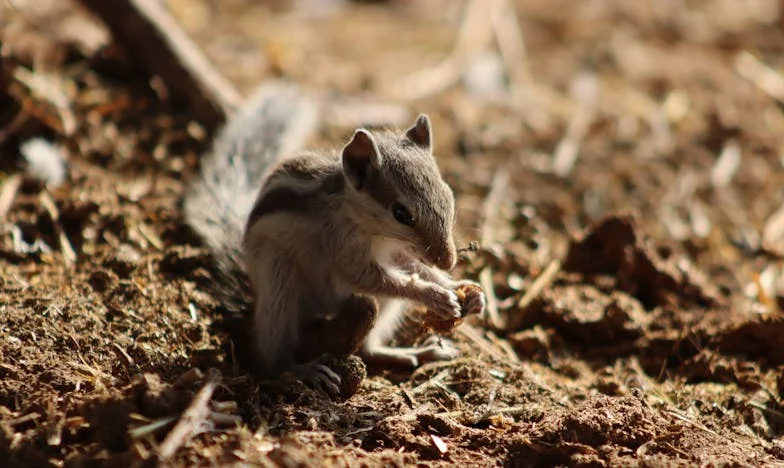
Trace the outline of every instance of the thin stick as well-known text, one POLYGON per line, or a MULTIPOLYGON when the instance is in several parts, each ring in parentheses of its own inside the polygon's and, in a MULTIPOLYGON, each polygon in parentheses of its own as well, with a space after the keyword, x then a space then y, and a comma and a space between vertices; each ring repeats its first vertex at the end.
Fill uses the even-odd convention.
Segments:
POLYGON ((774 70, 759 60, 747 51, 743 51, 736 56, 734 62, 735 68, 739 75, 751 82, 767 94, 780 102, 784 103, 784 76, 774 70))
MULTIPOLYGON (((509 183, 509 172, 503 168, 496 172, 491 182, 490 189, 483 203, 482 210, 482 222, 480 234, 480 241, 483 246, 489 245, 494 241, 495 235, 494 223, 498 216, 502 204, 508 191, 509 183)), ((488 321, 494 329, 500 330, 505 327, 506 322, 500 315, 498 308, 498 300, 495 294, 492 279, 493 275, 491 267, 485 267, 479 274, 480 284, 485 293, 487 301, 486 308, 488 321)))
POLYGON ((0 129, 0 144, 6 141, 6 139, 23 126, 27 122, 29 118, 29 114, 22 109, 16 115, 11 122, 4 127, 0 129))
POLYGON ((398 78, 389 87, 392 94, 403 95, 410 99, 418 99, 442 91, 458 81, 467 62, 479 52, 486 48, 492 38, 492 27, 491 14, 498 8, 499 0, 470 0, 464 10, 462 23, 451 54, 439 64, 432 68, 426 69, 402 79, 398 78))
POLYGON ((182 101, 190 104, 196 114, 209 123, 214 125, 222 123, 228 114, 241 103, 241 96, 232 84, 217 71, 198 47, 165 8, 160 0, 79 0, 82 4, 103 20, 111 31, 114 38, 132 57, 152 75, 160 76, 167 86, 169 92, 182 101))
POLYGON ((6 421, 7 426, 13 426, 28 422, 30 421, 34 421, 40 418, 41 416, 39 413, 34 412, 6 421))
POLYGON ((532 82, 528 56, 521 27, 514 6, 507 0, 503 0, 492 16, 492 23, 499 49, 512 85, 513 92, 525 91, 532 82))
POLYGON ((66 264, 70 266, 76 261, 77 255, 63 229, 60 223, 59 217, 60 215, 55 203, 48 190, 44 189, 40 195, 40 199, 44 208, 49 214, 52 219, 58 239, 60 249, 66 264))
POLYGON ((211 411, 209 416, 209 420, 217 427, 229 427, 236 426, 242 423, 242 417, 238 415, 230 414, 226 414, 221 412, 211 411))
POLYGON ((517 306, 519 310, 523 310, 529 306, 542 292, 545 288, 551 284, 554 280, 561 268, 561 262, 555 258, 548 265, 523 296, 518 302, 517 306))
POLYGON ((177 420, 176 416, 171 416, 156 420, 150 423, 132 429, 128 431, 129 436, 133 439, 137 439, 142 438, 155 433, 160 429, 170 424, 177 420))
POLYGON ((480 243, 485 246, 493 242, 495 237, 495 231, 494 222, 495 222, 508 191, 510 177, 507 168, 502 167, 495 173, 491 182, 489 191, 483 203, 482 210, 482 225, 480 233, 480 243))
POLYGON ((495 295, 493 279, 493 272, 491 267, 487 266, 479 272, 479 283, 482 289, 485 293, 486 301, 486 308, 487 320, 493 329, 500 330, 504 329, 506 325, 506 321, 501 316, 499 312, 497 295, 495 295))
POLYGON ((510 360, 513 362, 520 362, 519 357, 510 344, 507 340, 499 338, 493 334, 489 334, 488 340, 494 344, 504 352, 508 360, 510 360))
POLYGON ((0 190, 0 220, 4 220, 11 207, 22 182, 22 176, 19 174, 14 174, 7 179, 0 190))
POLYGON ((504 362, 508 361, 509 359, 505 352, 499 351, 485 338, 482 335, 476 328, 467 324, 463 324, 455 330, 460 333, 468 340, 474 343, 478 348, 497 360, 504 362))
POLYGON ((67 136, 72 136, 77 129, 77 120, 72 105, 72 99, 65 90, 64 78, 56 75, 30 70, 19 65, 14 71, 13 76, 17 81, 27 87, 31 92, 34 99, 39 98, 44 100, 57 110, 58 115, 60 119, 60 126, 63 133, 67 136))
POLYGON ((151 227, 144 223, 141 222, 137 224, 137 228, 141 235, 154 247, 159 250, 163 250, 164 244, 160 237, 155 233, 151 227))
POLYGON ((784 236, 784 206, 782 206, 777 210, 771 214, 765 222, 762 232, 762 241, 764 247, 769 248, 784 236))
POLYGON ((675 410, 667 409, 662 412, 667 414, 679 420, 687 423, 694 427, 702 430, 713 435, 721 437, 718 433, 710 429, 703 424, 688 417, 675 410))
POLYGON ((170 458, 185 444, 193 437, 207 429, 210 425, 209 421, 211 414, 211 410, 209 406, 209 402, 215 390, 220 382, 220 373, 215 369, 209 369, 207 376, 207 381, 194 397, 189 406, 183 414, 179 421, 166 437, 158 448, 158 455, 160 460, 166 460, 170 458))
MULTIPOLYGON (((482 419, 485 420, 495 415, 512 415, 523 414, 531 409, 526 406, 515 406, 513 407, 501 408, 490 411, 485 414, 482 419)), ((452 411, 433 414, 436 417, 457 418, 468 414, 467 412, 458 410, 459 411, 452 411)), ((420 413, 409 413, 401 416, 401 420, 405 422, 410 422, 415 421, 418 417, 420 413)))
POLYGON ((580 145, 594 119, 596 110, 597 86, 595 77, 591 75, 582 75, 577 77, 572 85, 572 94, 579 106, 570 120, 564 137, 555 149, 553 160, 553 172, 560 177, 564 177, 570 173, 577 159, 580 145))
POLYGON ((740 145, 736 139, 730 139, 725 144, 718 158, 711 171, 711 182, 714 187, 719 188, 725 187, 729 185, 734 177, 737 173, 741 165, 742 154, 740 145))

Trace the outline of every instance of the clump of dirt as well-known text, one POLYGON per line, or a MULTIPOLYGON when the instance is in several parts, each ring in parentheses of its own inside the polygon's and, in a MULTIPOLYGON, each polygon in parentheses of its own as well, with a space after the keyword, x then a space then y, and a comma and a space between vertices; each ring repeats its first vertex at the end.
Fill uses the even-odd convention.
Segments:
POLYGON ((571 245, 564 263, 564 269, 587 275, 609 275, 618 283, 609 285, 611 289, 625 291, 638 299, 646 308, 661 307, 687 307, 691 305, 710 308, 718 306, 722 301, 718 291, 684 256, 674 255, 670 248, 664 246, 657 248, 641 235, 632 216, 612 216, 598 222, 583 239, 571 245))
POLYGON ((614 292, 608 296, 591 286, 571 286, 554 287, 540 298, 542 308, 540 320, 550 323, 564 335, 585 345, 609 344, 636 339, 643 336, 651 318, 636 299, 621 292, 614 292))

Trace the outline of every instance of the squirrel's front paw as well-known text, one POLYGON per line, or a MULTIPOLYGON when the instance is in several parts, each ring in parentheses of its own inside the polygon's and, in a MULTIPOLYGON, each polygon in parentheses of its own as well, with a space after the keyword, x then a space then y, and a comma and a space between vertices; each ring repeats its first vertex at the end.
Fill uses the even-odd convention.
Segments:
POLYGON ((431 311, 440 317, 446 319, 461 317, 461 307, 458 296, 456 292, 448 289, 438 287, 440 288, 433 288, 430 293, 431 295, 430 299, 426 304, 431 311))

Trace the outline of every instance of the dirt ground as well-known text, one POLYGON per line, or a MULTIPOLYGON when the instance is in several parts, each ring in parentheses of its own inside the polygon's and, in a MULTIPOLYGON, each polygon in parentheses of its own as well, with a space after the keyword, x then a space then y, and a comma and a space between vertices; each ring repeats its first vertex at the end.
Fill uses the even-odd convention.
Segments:
MULTIPOLYGON (((14 0, 0 4, 0 459, 3 466, 115 466, 155 463, 166 437, 203 387, 216 383, 207 425, 164 463, 168 465, 493 466, 598 466, 617 465, 754 466, 784 464, 784 264, 784 74, 784 3, 772 0, 575 1, 525 0, 472 3, 442 0, 373 2, 311 1, 297 7, 247 0, 168 0, 169 9, 224 74, 245 93, 263 79, 283 75, 322 95, 342 97, 314 145, 340 145, 358 124, 376 121, 404 126, 420 111, 432 115, 440 166, 458 196, 459 245, 479 240, 480 250, 466 253, 456 271, 492 287, 489 317, 468 319, 451 334, 464 357, 414 370, 372 368, 351 398, 334 400, 287 377, 273 382, 256 380, 241 367, 229 326, 210 291, 209 255, 181 219, 181 197, 212 131, 170 98, 164 82, 147 76, 111 40, 104 26, 64 0, 14 0), (26 175, 20 145, 39 135, 68 155, 66 182, 47 186, 26 175)), ((422 338, 422 329, 412 318, 410 339, 422 338)))

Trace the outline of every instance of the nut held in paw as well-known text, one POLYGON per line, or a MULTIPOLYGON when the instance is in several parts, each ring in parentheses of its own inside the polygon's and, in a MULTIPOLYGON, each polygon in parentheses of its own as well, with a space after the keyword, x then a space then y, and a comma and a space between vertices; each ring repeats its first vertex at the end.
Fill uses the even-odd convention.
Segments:
POLYGON ((461 306, 462 318, 478 312, 476 311, 466 310, 466 305, 469 304, 484 294, 483 290, 479 285, 467 283, 459 286, 455 289, 455 293, 457 294, 459 302, 461 306))
POLYGON ((424 326, 440 334, 446 333, 451 331, 461 323, 464 317, 468 315, 466 309, 466 304, 468 304, 478 296, 483 294, 483 290, 478 285, 472 284, 462 284, 455 289, 461 308, 461 317, 457 318, 449 318, 445 319, 428 310, 425 315, 424 326))

